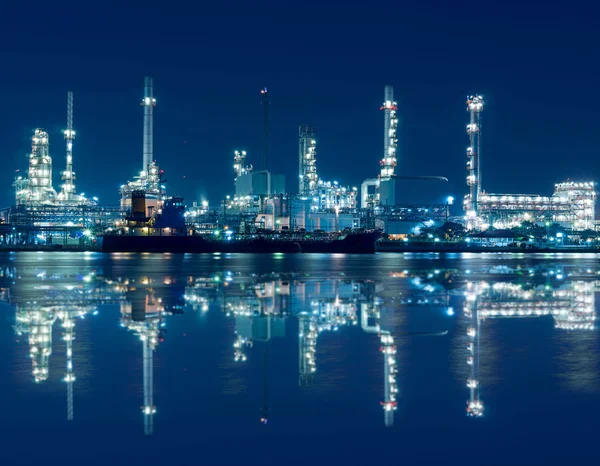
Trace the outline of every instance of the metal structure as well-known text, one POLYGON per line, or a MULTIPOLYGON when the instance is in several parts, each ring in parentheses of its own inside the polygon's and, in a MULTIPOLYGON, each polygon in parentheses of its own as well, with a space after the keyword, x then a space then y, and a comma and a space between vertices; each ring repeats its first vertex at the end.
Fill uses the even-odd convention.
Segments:
POLYGON ((467 168, 468 172, 467 183, 470 192, 465 200, 465 207, 467 210, 467 216, 472 219, 476 218, 478 213, 478 203, 481 192, 481 146, 480 142, 481 136, 481 113, 483 109, 484 102, 482 96, 470 96, 467 100, 467 110, 469 113, 469 123, 467 126, 467 133, 469 136, 469 146, 467 149, 467 168))
POLYGON ((268 111, 269 103, 267 87, 264 87, 261 91, 263 110, 264 125, 262 159, 262 169, 267 171, 268 147, 268 111))
POLYGON ((299 125, 299 187, 298 194, 306 196, 313 195, 316 189, 319 180, 316 165, 316 131, 314 126, 304 125, 299 125))
POLYGON ((10 244, 49 244, 53 239, 58 239, 58 244, 67 245, 69 238, 76 239, 82 235, 82 228, 107 228, 121 216, 111 208, 98 207, 96 198, 88 199, 83 193, 75 194, 75 174, 73 170, 73 142, 75 135, 73 128, 73 92, 67 92, 67 129, 63 132, 66 143, 66 166, 62 174, 63 183, 58 194, 53 187, 52 174, 52 159, 49 152, 49 135, 41 129, 36 129, 32 138, 32 149, 29 159, 28 177, 18 177, 13 184, 16 192, 16 204, 5 210, 5 217, 11 228, 10 235, 3 235, 3 242, 10 244))
POLYGON ((391 178, 395 175, 395 168, 397 164, 397 157, 396 155, 398 139, 396 134, 398 121, 396 116, 397 104, 394 100, 393 87, 387 84, 384 90, 384 102, 380 108, 384 113, 384 150, 383 157, 380 162, 381 168, 380 175, 380 179, 384 180, 391 178))
POLYGON ((143 163, 142 172, 149 173, 149 166, 153 161, 153 107, 156 106, 156 100, 153 95, 153 79, 150 77, 145 77, 144 82, 144 96, 141 104, 144 108, 143 144, 143 163))
POLYGON ((75 194, 75 187, 74 182, 75 178, 75 174, 73 170, 73 142, 75 138, 75 132, 73 129, 73 94, 70 90, 67 94, 67 128, 64 132, 64 137, 66 141, 66 166, 65 170, 62 174, 63 183, 59 197, 67 201, 72 201, 75 194))
POLYGON ((10 224, 18 229, 22 229, 26 227, 32 227, 36 229, 57 227, 74 228, 107 228, 122 218, 122 212, 120 208, 116 206, 108 206, 86 205, 80 206, 58 205, 28 205, 27 204, 14 206, 8 209, 8 219, 10 224))
POLYGON ((24 181, 21 177, 15 181, 16 195, 16 204, 32 203, 41 204, 52 204, 56 199, 56 192, 52 185, 52 160, 49 153, 49 140, 48 133, 41 129, 35 129, 32 139, 32 149, 29 158, 28 176, 24 181))
POLYGON ((521 225, 525 220, 533 223, 556 222, 567 228, 580 231, 594 228, 596 194, 594 182, 575 182, 569 181, 555 184, 553 196, 545 196, 534 194, 492 194, 482 193, 479 199, 479 216, 481 229, 486 229, 491 226, 497 228, 508 228, 521 225))
POLYGON ((133 191, 144 191, 146 199, 147 206, 157 212, 161 209, 160 200, 162 188, 161 177, 161 173, 154 159, 153 150, 153 109, 156 105, 156 100, 153 94, 153 79, 147 76, 144 81, 144 97, 140 105, 144 108, 143 143, 143 168, 140 174, 126 184, 120 187, 121 201, 121 206, 125 211, 131 207, 131 200, 133 191))
POLYGON ((395 204, 395 189, 396 175, 395 171, 397 164, 397 130, 398 120, 396 115, 397 109, 397 104, 394 100, 393 87, 387 84, 384 89, 384 101, 380 108, 384 113, 384 133, 383 156, 380 162, 380 172, 378 177, 364 180, 361 186, 361 207, 373 209, 381 205, 390 206, 395 204), (368 191, 372 188, 372 192, 368 191))
POLYGON ((463 205, 468 229, 478 228, 485 230, 491 227, 500 229, 518 227, 524 222, 540 223, 555 222, 566 228, 578 231, 595 228, 595 182, 575 182, 569 181, 556 184, 552 196, 545 196, 537 194, 493 194, 482 191, 481 144, 481 114, 485 105, 481 95, 467 97, 467 110, 469 114, 469 123, 466 128, 469 139, 469 146, 467 150, 467 184, 470 192, 465 196, 463 205))
POLYGON ((235 174, 235 182, 241 176, 251 173, 253 169, 252 165, 246 165, 245 160, 247 155, 247 151, 240 151, 236 150, 234 153, 234 164, 233 166, 235 174))

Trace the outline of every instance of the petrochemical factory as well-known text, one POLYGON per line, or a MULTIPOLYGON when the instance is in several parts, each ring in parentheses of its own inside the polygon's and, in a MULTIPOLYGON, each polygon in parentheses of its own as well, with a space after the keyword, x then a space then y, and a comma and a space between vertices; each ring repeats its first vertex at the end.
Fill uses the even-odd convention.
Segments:
POLYGON ((255 169, 246 150, 232 150, 231 194, 216 202, 192 200, 187 208, 182 198, 167 195, 162 173, 154 157, 153 142, 153 115, 157 101, 154 95, 153 78, 144 79, 142 164, 139 174, 120 186, 120 201, 113 204, 101 204, 97 198, 76 190, 74 147, 74 99, 72 91, 67 93, 67 115, 64 136, 65 163, 59 190, 53 185, 53 159, 50 153, 50 135, 42 129, 34 129, 27 173, 14 180, 15 203, 0 212, 0 245, 82 245, 106 234, 150 236, 271 234, 279 232, 300 232, 308 234, 328 234, 347 231, 379 229, 390 239, 405 239, 425 228, 439 227, 447 222, 460 223, 469 231, 510 229, 528 222, 533 225, 557 224, 569 232, 596 230, 595 209, 595 183, 591 180, 566 181, 555 184, 553 194, 489 194, 483 189, 481 165, 481 121, 485 103, 481 95, 469 96, 466 102, 467 112, 466 187, 462 213, 451 211, 454 199, 448 192, 448 179, 442 174, 400 174, 398 164, 398 109, 392 86, 386 86, 380 110, 383 115, 383 144, 378 173, 374 168, 372 177, 347 183, 324 179, 318 172, 318 133, 314 126, 307 124, 298 125, 298 183, 287 183, 284 175, 270 172, 268 163, 269 97, 267 87, 260 91, 263 110, 262 154, 259 169, 255 169), (418 203, 402 203, 401 193, 408 185, 423 201, 418 203))

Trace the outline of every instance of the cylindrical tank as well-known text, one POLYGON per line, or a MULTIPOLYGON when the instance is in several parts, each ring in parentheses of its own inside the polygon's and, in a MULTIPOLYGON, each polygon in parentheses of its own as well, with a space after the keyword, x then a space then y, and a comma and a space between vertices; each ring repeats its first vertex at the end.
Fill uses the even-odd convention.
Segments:
POLYGON ((132 193, 132 199, 131 203, 132 209, 132 215, 136 216, 140 216, 144 217, 146 213, 145 198, 145 192, 141 190, 134 190, 132 193))

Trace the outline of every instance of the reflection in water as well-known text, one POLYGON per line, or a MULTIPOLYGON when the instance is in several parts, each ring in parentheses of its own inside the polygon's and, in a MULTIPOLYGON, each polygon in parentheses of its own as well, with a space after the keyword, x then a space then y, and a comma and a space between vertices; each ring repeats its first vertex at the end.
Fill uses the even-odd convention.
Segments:
MULTIPOLYGON (((563 270, 546 269, 536 275, 535 271, 530 270, 525 280, 520 274, 505 270, 503 275, 487 280, 466 280, 464 315, 468 322, 467 333, 467 363, 470 368, 470 376, 466 383, 471 393, 467 405, 467 412, 469 416, 479 417, 483 415, 484 405, 479 395, 480 383, 480 362, 482 321, 496 319, 509 319, 551 316, 556 329, 577 332, 593 331, 596 317, 595 302, 595 290, 598 284, 590 271, 576 271, 566 280, 563 270)), ((583 359, 579 354, 567 359, 573 360, 588 359, 589 355, 583 359)), ((589 369, 595 373, 593 365, 589 369)))
MULTIPOLYGON (((65 343, 66 369, 62 380, 67 385, 67 419, 72 421, 74 416, 73 395, 73 385, 76 380, 73 361, 76 319, 84 319, 87 314, 96 314, 99 305, 119 299, 119 294, 106 287, 103 282, 99 282, 93 274, 82 275, 77 274, 49 273, 37 270, 29 275, 26 271, 19 271, 24 275, 18 279, 18 284, 2 294, 16 309, 16 318, 15 331, 17 335, 28 335, 33 378, 36 384, 49 379, 49 365, 53 344, 52 333, 55 322, 59 321, 62 328, 62 339, 65 343)), ((17 272, 13 269, 5 269, 4 275, 15 278, 17 272)))
POLYGON ((331 279, 319 280, 296 279, 292 276, 281 279, 234 277, 229 271, 222 276, 217 275, 212 278, 213 287, 209 286, 205 277, 198 278, 188 286, 185 295, 187 301, 206 310, 211 297, 220 301, 226 316, 235 316, 235 336, 233 356, 236 362, 243 362, 247 360, 246 350, 253 347, 256 342, 262 345, 263 401, 260 421, 265 425, 268 421, 269 404, 268 399, 268 367, 269 341, 274 338, 284 338, 286 334, 286 319, 293 317, 298 320, 298 377, 300 388, 313 384, 317 366, 316 352, 319 336, 325 332, 336 332, 345 327, 360 325, 366 333, 379 334, 384 363, 384 397, 382 403, 386 426, 393 426, 393 414, 397 406, 396 364, 394 339, 389 331, 381 330, 379 324, 381 299, 374 295, 383 288, 372 281, 331 279))
MULTIPOLYGON (((305 277, 292 274, 246 275, 227 272, 186 277, 131 274, 124 276, 104 276, 102 271, 62 267, 60 272, 25 267, 21 269, 5 268, 1 274, 10 284, 0 289, 0 297, 16 308, 15 333, 28 335, 34 383, 41 383, 49 379, 49 363, 53 348, 53 326, 59 321, 66 358, 66 367, 63 379, 67 388, 67 419, 73 420, 73 385, 76 380, 72 354, 78 350, 75 328, 77 320, 98 312, 99 305, 118 305, 120 309, 120 324, 138 336, 141 344, 144 431, 147 436, 153 433, 156 408, 154 396, 154 353, 167 334, 166 317, 183 312, 184 307, 203 313, 219 311, 234 322, 232 359, 238 367, 248 360, 250 352, 260 355, 262 394, 260 421, 266 425, 269 419, 269 362, 274 339, 298 338, 298 384, 302 390, 312 385, 318 377, 319 342, 324 334, 341 332, 350 327, 361 329, 374 345, 379 345, 382 360, 371 361, 384 379, 380 390, 385 426, 392 426, 398 403, 398 375, 396 339, 413 335, 444 335, 448 332, 408 332, 403 320, 400 330, 393 323, 397 314, 421 306, 439 307, 449 316, 453 315, 450 299, 459 300, 463 307, 460 335, 465 340, 461 347, 468 367, 467 386, 469 390, 467 413, 471 418, 484 416, 484 403, 480 395, 482 334, 489 321, 499 319, 552 316, 557 331, 570 331, 573 335, 592 330, 596 316, 594 295, 597 285, 596 272, 546 267, 534 270, 495 267, 479 271, 437 270, 401 271, 379 280, 346 279, 342 276, 305 277), (290 334, 290 322, 297 322, 297 336, 290 334), (386 319, 382 319, 382 311, 386 309, 386 319)), ((578 365, 570 371, 589 370, 591 366, 578 365)))

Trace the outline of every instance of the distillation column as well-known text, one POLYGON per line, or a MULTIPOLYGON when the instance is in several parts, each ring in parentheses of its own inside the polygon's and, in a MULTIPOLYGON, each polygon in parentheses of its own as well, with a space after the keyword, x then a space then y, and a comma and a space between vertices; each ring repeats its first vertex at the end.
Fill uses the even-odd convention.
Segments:
POLYGON ((476 218, 478 214, 478 202, 481 191, 481 157, 480 148, 481 126, 481 114, 484 104, 482 96, 470 96, 467 100, 467 108, 470 118, 467 127, 467 133, 469 136, 470 143, 467 149, 467 171, 468 169, 467 183, 469 190, 468 202, 465 202, 465 209, 468 217, 472 219, 476 218))
POLYGON ((142 173, 148 174, 149 166, 153 161, 153 107, 156 106, 156 100, 153 96, 153 79, 150 77, 145 77, 144 84, 144 97, 140 105, 144 107, 143 147, 143 166, 142 173))
POLYGON ((384 100, 383 104, 380 108, 384 113, 384 152, 382 160, 380 161, 381 169, 380 175, 382 180, 395 176, 395 169, 397 162, 396 156, 397 144, 397 119, 396 114, 397 108, 397 104, 394 99, 392 86, 386 85, 384 92, 384 100))
POLYGON ((63 184, 62 187, 62 197, 66 200, 72 200, 73 195, 75 192, 75 184, 74 186, 75 174, 73 171, 73 141, 75 138, 75 132, 73 129, 73 92, 69 91, 67 97, 67 128, 64 132, 64 137, 66 141, 66 168, 62 175, 63 184))
POLYGON ((396 114, 397 108, 397 104, 394 100, 393 91, 393 87, 388 85, 384 91, 384 102, 380 108, 384 113, 384 150, 383 157, 380 161, 381 168, 377 188, 378 189, 376 203, 383 206, 395 205, 395 170, 397 163, 396 153, 397 147, 397 119, 396 114))
POLYGON ((31 200, 41 202, 51 200, 56 194, 52 186, 52 160, 49 154, 49 141, 48 134, 41 129, 36 129, 32 138, 32 152, 30 156, 28 175, 28 186, 31 200))
POLYGON ((316 164, 316 131, 313 126, 305 125, 299 125, 299 194, 307 196, 313 194, 317 187, 318 179, 316 164))

